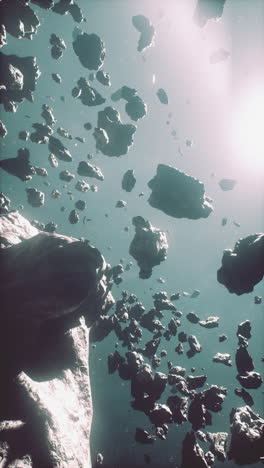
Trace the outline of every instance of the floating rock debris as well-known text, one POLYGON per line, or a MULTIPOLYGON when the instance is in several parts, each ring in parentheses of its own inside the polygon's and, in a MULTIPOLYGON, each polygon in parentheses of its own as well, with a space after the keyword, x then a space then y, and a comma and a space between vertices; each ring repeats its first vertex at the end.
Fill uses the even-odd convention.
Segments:
POLYGON ((38 208, 44 205, 45 199, 45 194, 39 190, 35 188, 26 188, 27 196, 27 200, 29 204, 33 207, 38 208))
POLYGON ((132 219, 133 224, 135 227, 135 235, 130 245, 129 253, 135 258, 140 268, 139 276, 143 279, 149 278, 151 276, 153 267, 159 264, 166 259, 168 246, 166 235, 164 232, 152 226, 149 222, 144 220, 140 215, 132 219))
POLYGON ((17 177, 23 181, 27 181, 32 179, 32 176, 36 174, 35 168, 30 163, 30 154, 28 149, 24 148, 20 148, 17 153, 17 157, 15 158, 2 159, 0 162, 0 167, 7 172, 17 177))
POLYGON ((135 441, 140 443, 143 444, 153 444, 156 439, 156 437, 151 435, 146 431, 142 429, 137 427, 136 430, 135 437, 135 441))
POLYGON ((203 449, 200 446, 196 441, 194 432, 188 432, 185 437, 183 441, 182 448, 182 468, 191 468, 189 467, 209 468, 209 465, 207 463, 203 449))
POLYGON ((72 161, 72 157, 68 149, 62 144, 60 140, 52 136, 49 139, 49 150, 54 156, 60 160, 68 162, 70 162, 72 161))
POLYGON ((0 121, 0 138, 5 138, 8 133, 7 129, 2 121, 0 121))
POLYGON ((260 296, 255 296, 254 299, 254 303, 258 305, 262 303, 262 297, 260 296))
POLYGON ((156 92, 158 98, 161 103, 167 105, 169 101, 168 100, 168 96, 166 92, 163 88, 159 88, 157 92, 157 94, 156 92))
POLYGON ((102 70, 98 70, 96 74, 96 78, 102 85, 107 86, 111 86, 111 84, 110 75, 102 70))
POLYGON ((51 75, 53 80, 58 84, 59 84, 63 81, 62 80, 61 76, 57 73, 52 73, 52 75, 51 75))
POLYGON ((48 159, 50 164, 53 168, 57 168, 59 163, 58 163, 57 159, 53 153, 50 153, 49 157, 48 159))
POLYGON ((16 112, 16 102, 20 103, 26 99, 30 102, 33 102, 33 93, 36 87, 36 83, 41 73, 37 65, 36 58, 34 57, 19 57, 15 55, 6 55, 0 52, 1 73, 0 86, 0 103, 3 104, 6 111, 16 112))
POLYGON ((123 87, 119 89, 111 96, 112 100, 117 101, 123 99, 127 101, 125 108, 127 114, 132 120, 137 121, 145 116, 147 112, 147 107, 143 100, 139 97, 136 89, 127 86, 123 86, 123 87))
POLYGON ((67 48, 65 43, 63 39, 58 37, 56 34, 52 33, 50 37, 50 43, 52 46, 51 50, 51 54, 52 58, 56 59, 56 60, 62 57, 63 53, 66 49, 67 48))
POLYGON ((202 349, 202 347, 197 338, 193 335, 189 335, 188 337, 188 341, 190 348, 187 352, 187 357, 189 358, 193 357, 196 353, 200 353, 202 349))
POLYGON ((70 223, 73 224, 77 224, 79 222, 80 218, 80 217, 78 213, 74 208, 70 213, 68 218, 70 223))
POLYGON ((94 34, 81 33, 83 34, 78 34, 76 38, 73 42, 73 47, 74 51, 78 57, 82 65, 90 70, 99 70, 102 66, 104 62, 106 49, 105 50, 105 45, 98 35, 94 34))
POLYGON ((219 326, 219 322, 220 318, 218 317, 210 316, 212 317, 208 317, 206 320, 202 321, 200 319, 199 324, 205 328, 214 328, 219 326))
POLYGON ((232 366, 232 362, 230 354, 226 353, 220 353, 218 352, 213 358, 213 362, 216 362, 221 363, 227 366, 232 366))
MULTIPOLYGON (((60 0, 54 5, 52 5, 52 8, 53 12, 63 15, 70 13, 74 21, 78 23, 85 21, 82 11, 77 3, 73 0, 60 0)), ((39 0, 37 0, 37 3, 39 3, 39 0)))
POLYGON ((45 121, 48 126, 52 127, 57 121, 54 116, 53 113, 53 109, 48 106, 49 105, 43 104, 42 107, 42 111, 41 115, 45 121))
POLYGON ((128 169, 124 174, 122 180, 122 189, 128 192, 131 192, 134 187, 136 183, 135 172, 133 169, 128 169))
POLYGON ((26 131, 20 131, 18 137, 19 135, 19 139, 26 141, 27 141, 30 135, 30 133, 26 131))
POLYGON ((213 433, 207 432, 206 434, 206 438, 210 443, 209 450, 216 456, 218 460, 224 462, 226 458, 226 453, 228 434, 227 432, 221 432, 213 433))
POLYGON ((188 321, 195 324, 198 323, 200 319, 199 318, 194 312, 189 312, 186 316, 187 320, 190 320, 188 321))
POLYGON ((72 96, 76 98, 80 99, 83 105, 91 107, 97 106, 103 104, 106 100, 95 88, 91 87, 89 82, 86 78, 82 77, 78 80, 77 85, 72 91, 72 96))
POLYGON ((205 218, 209 216, 213 209, 205 195, 205 191, 203 183, 196 179, 182 172, 171 166, 159 164, 157 168, 157 173, 151 181, 148 184, 152 192, 148 200, 149 204, 153 207, 158 209, 171 216, 177 218, 185 218, 194 219, 205 218))
POLYGON ((234 391, 235 394, 243 399, 246 405, 250 406, 250 407, 254 405, 254 401, 251 395, 243 388, 239 389, 240 388, 236 388, 234 391))
POLYGON ((75 188, 75 189, 81 192, 86 192, 90 190, 90 185, 86 182, 84 180, 80 180, 76 183, 75 188))
POLYGON ((263 260, 264 256, 264 234, 254 234, 238 240, 232 252, 231 248, 224 251, 222 259, 222 265, 217 272, 217 278, 218 282, 226 286, 229 292, 239 295, 253 291, 255 285, 262 280, 264 273, 264 264, 263 260))
POLYGON ((78 164, 77 172, 80 176, 84 176, 94 178, 102 181, 104 180, 104 176, 100 168, 89 163, 85 161, 80 161, 79 166, 78 164))
POLYGON ((105 130, 108 139, 104 142, 98 142, 96 139, 96 148, 100 150, 104 154, 108 156, 114 156, 118 157, 122 155, 127 154, 129 148, 133 143, 133 136, 136 131, 136 126, 131 124, 122 124, 119 112, 115 109, 109 106, 102 111, 98 111, 98 115, 97 128, 105 130))
POLYGON ((75 177, 75 175, 66 170, 60 172, 59 177, 60 179, 66 182, 71 182, 75 177))
POLYGON ((116 208, 122 208, 126 206, 127 204, 127 202, 123 200, 118 200, 115 205, 116 208))
POLYGON ((194 22, 200 27, 204 27, 207 23, 208 20, 215 19, 220 19, 223 14, 224 7, 225 3, 226 0, 219 0, 211 2, 212 1, 204 0, 197 0, 196 8, 194 14, 194 22))
POLYGON ((138 47, 137 48, 138 52, 142 52, 143 51, 154 44, 155 34, 155 29, 154 27, 146 16, 142 15, 137 15, 132 17, 132 23, 135 28, 141 33, 140 36, 138 43, 138 47))
POLYGON ((6 196, 5 196, 3 192, 0 192, 0 215, 8 213, 8 212, 10 209, 11 202, 9 198, 6 196))
POLYGON ((257 463, 263 455, 264 437, 264 420, 248 406, 244 406, 236 409, 232 409, 230 415, 231 439, 231 443, 228 455, 229 459, 233 459, 235 463, 240 465, 257 463))
POLYGON ((35 143, 40 144, 44 144, 48 143, 49 139, 53 132, 53 128, 45 124, 33 123, 32 126, 35 130, 35 132, 31 133, 30 136, 30 140, 35 143))

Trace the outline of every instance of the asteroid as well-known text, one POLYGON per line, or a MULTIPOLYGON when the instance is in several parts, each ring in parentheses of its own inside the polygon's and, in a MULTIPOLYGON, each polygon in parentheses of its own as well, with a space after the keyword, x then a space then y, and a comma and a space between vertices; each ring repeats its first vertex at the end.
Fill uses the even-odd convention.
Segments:
POLYGON ((200 353, 202 349, 202 347, 197 338, 193 335, 189 335, 188 337, 188 341, 190 348, 187 352, 187 354, 188 358, 189 358, 193 357, 196 353, 200 353))
POLYGON ((240 465, 257 463, 263 455, 264 437, 264 420, 248 406, 244 406, 236 409, 232 409, 230 415, 231 439, 230 449, 228 455, 229 459, 233 459, 235 463, 240 465))
POLYGON ((77 170, 77 172, 80 176, 84 176, 94 178, 102 181, 104 180, 104 176, 100 168, 96 166, 94 166, 89 163, 85 161, 80 161, 77 170))
POLYGON ((154 44, 155 34, 155 29, 154 27, 146 16, 142 15, 137 15, 132 17, 132 23, 135 28, 140 32, 140 37, 139 39, 137 48, 138 52, 142 52, 143 51, 154 44))
POLYGON ((147 112, 147 107, 143 100, 139 97, 136 89, 131 88, 127 86, 123 86, 123 87, 119 89, 111 96, 112 100, 117 101, 120 99, 123 99, 127 101, 125 108, 127 114, 132 120, 137 121, 145 116, 147 112))
POLYGON ((157 94, 156 92, 158 98, 161 103, 167 105, 169 101, 168 100, 168 96, 166 92, 163 88, 159 88, 157 92, 157 94))
POLYGON ((232 366, 232 362, 230 354, 226 353, 219 353, 219 352, 212 358, 213 362, 221 363, 225 365, 230 367, 232 366))
POLYGON ((35 168, 30 163, 30 155, 29 150, 25 148, 20 148, 17 153, 17 157, 15 158, 2 159, 0 162, 0 167, 7 172, 17 177, 23 181, 27 181, 32 179, 32 176, 36 174, 35 168))
POLYGON ((102 70, 98 70, 96 74, 96 78, 102 85, 107 86, 111 86, 111 84, 110 75, 102 70))
POLYGON ((133 224, 135 227, 135 235, 130 245, 129 252, 137 262, 140 268, 139 277, 145 280, 151 276, 153 267, 159 264, 166 259, 168 246, 166 235, 164 232, 152 226, 149 221, 145 221, 140 215, 132 219, 133 224))
POLYGON ((213 433, 207 432, 206 434, 206 438, 210 443, 209 450, 216 456, 218 460, 224 462, 226 458, 226 453, 228 434, 227 432, 221 432, 213 433))
POLYGON ((219 183, 220 188, 224 191, 228 191, 233 189, 235 186, 237 182, 236 180, 232 179, 221 179, 219 183))
POLYGON ((26 188, 27 196, 27 200, 29 204, 33 207, 38 208, 44 205, 45 199, 45 194, 39 190, 35 188, 26 188))
POLYGON ((122 189, 128 192, 131 192, 134 187, 136 183, 135 172, 133 169, 128 169, 124 174, 122 180, 122 189))
POLYGON ((72 96, 77 98, 81 101, 83 105, 91 107, 102 105, 106 100, 95 88, 91 87, 89 82, 86 78, 82 77, 78 80, 77 85, 72 91, 72 96))
POLYGON ((186 317, 189 321, 190 322, 194 324, 197 324, 199 321, 199 317, 193 312, 189 312, 186 316, 186 317))
POLYGON ((187 432, 187 433, 183 441, 182 448, 182 468, 188 468, 192 467, 199 468, 209 468, 203 450, 197 442, 195 436, 194 432, 187 432))
POLYGON ((105 50, 105 45, 98 35, 93 34, 81 33, 83 34, 78 34, 76 38, 73 42, 73 48, 80 61, 82 66, 90 70, 99 70, 102 66, 104 62, 106 49, 105 50))
POLYGON ((52 75, 51 75, 53 80, 58 84, 59 84, 63 81, 62 80, 61 76, 57 73, 52 73, 52 75))
POLYGON ((72 161, 72 157, 68 149, 64 147, 60 140, 52 136, 49 139, 49 150, 54 156, 60 160, 67 162, 71 162, 72 161))
POLYGON ((213 1, 213 2, 209 0, 197 0, 197 2, 194 14, 194 21, 197 25, 198 26, 202 28, 206 25, 208 20, 214 19, 218 19, 222 17, 225 3, 226 0, 221 0, 213 1))
POLYGON ((7 129, 2 121, 0 121, 0 138, 5 138, 8 133, 7 129))
POLYGON ((205 191, 203 183, 193 177, 187 175, 173 167, 163 164, 159 164, 157 168, 157 173, 151 181, 148 184, 152 192, 148 200, 149 204, 153 207, 162 211, 166 214, 176 218, 185 218, 194 219, 205 218, 209 216, 213 209, 205 196, 205 191))
POLYGON ((0 192, 0 215, 8 213, 10 209, 11 202, 9 198, 2 192, 0 192))
POLYGON ((80 221, 80 217, 78 213, 74 208, 70 213, 68 218, 70 223, 72 224, 76 224, 80 221))
POLYGON ((233 251, 230 249, 224 251, 222 259, 222 265, 217 272, 217 278, 218 282, 226 286, 229 292, 239 295, 253 291, 255 285, 262 280, 264 273, 264 264, 263 260, 264 256, 264 234, 253 234, 241 239, 236 243, 233 251))
POLYGON ((71 182, 75 177, 75 175, 66 170, 60 172, 59 177, 60 179, 66 182, 71 182))
POLYGON ((220 318, 219 317, 211 316, 204 321, 199 320, 199 325, 203 326, 205 328, 213 328, 218 327, 220 318))
POLYGON ((127 153, 130 147, 133 143, 133 136, 136 131, 136 126, 131 124, 122 124, 119 112, 115 109, 109 106, 102 111, 98 111, 98 115, 97 128, 104 130, 108 138, 105 141, 101 142, 96 141, 96 147, 104 154, 108 156, 114 156, 118 157, 127 153))
POLYGON ((142 429, 137 427, 136 430, 135 437, 135 441, 140 443, 143 444, 153 444, 156 439, 156 437, 152 436, 146 431, 142 429))

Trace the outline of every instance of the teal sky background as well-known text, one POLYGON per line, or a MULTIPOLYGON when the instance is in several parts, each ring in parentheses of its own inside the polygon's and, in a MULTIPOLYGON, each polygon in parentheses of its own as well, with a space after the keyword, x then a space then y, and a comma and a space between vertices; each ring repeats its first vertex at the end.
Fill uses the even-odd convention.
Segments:
MULTIPOLYGON (((224 385, 229 390, 221 413, 213 413, 213 425, 205 428, 212 432, 229 430, 229 414, 232 407, 244 406, 243 400, 234 395, 234 389, 239 386, 236 377, 235 352, 237 344, 236 333, 238 323, 250 319, 252 326, 252 337, 249 343, 249 351, 254 360, 256 371, 263 374, 263 305, 254 305, 254 295, 263 295, 263 283, 256 286, 253 293, 240 296, 232 295, 216 281, 216 273, 221 264, 222 253, 225 248, 233 248, 237 239, 263 230, 264 221, 263 184, 264 167, 263 136, 253 132, 252 150, 244 143, 249 129, 241 127, 235 135, 233 129, 249 96, 253 103, 251 120, 258 127, 264 113, 255 103, 264 99, 264 4, 262 0, 227 0, 223 16, 219 21, 210 21, 202 30, 194 24, 192 18, 197 0, 132 0, 92 1, 78 0, 88 22, 77 25, 69 15, 63 17, 31 5, 42 22, 33 40, 8 38, 8 44, 1 50, 7 54, 15 53, 20 56, 36 55, 41 73, 34 96, 34 103, 22 102, 14 115, 0 110, 2 119, 9 133, 1 143, 1 158, 15 157, 19 148, 26 147, 30 150, 32 164, 47 168, 49 187, 44 184, 45 180, 36 176, 27 184, 1 171, 0 176, 1 190, 11 199, 13 210, 22 204, 24 217, 44 222, 55 221, 61 234, 88 238, 103 254, 107 262, 116 265, 122 258, 125 264, 132 260, 134 264, 131 270, 123 274, 123 282, 112 290, 118 300, 123 289, 135 293, 147 309, 152 307, 152 294, 157 291, 202 291, 198 299, 182 298, 175 304, 183 313, 181 330, 195 334, 203 346, 202 352, 188 360, 185 355, 178 357, 174 349, 179 340, 163 341, 159 349, 167 349, 168 355, 157 370, 167 372, 167 360, 187 368, 196 367, 195 375, 200 375, 204 366, 210 384, 224 385), (147 202, 150 192, 147 183, 155 174, 158 163, 170 164, 205 183, 206 194, 213 199, 214 212, 205 220, 174 219, 151 207, 147 202), (96 151, 93 135, 82 127, 88 121, 96 126, 97 112, 110 104, 119 109, 123 123, 130 123, 123 101, 111 102, 111 94, 124 85, 137 89, 139 96, 147 103, 147 116, 138 122, 133 145, 127 155, 118 158, 106 156, 96 151), (111 88, 106 88, 96 81, 90 82, 107 100, 106 105, 89 109, 71 96, 71 91, 81 76, 88 77, 89 71, 82 67, 72 48, 72 33, 76 25, 88 33, 97 33, 106 43, 106 57, 103 69, 111 75, 111 88), (131 217, 141 215, 155 226, 167 232, 169 247, 167 260, 154 269, 151 279, 141 281, 138 276, 139 269, 129 254, 129 246, 134 234, 131 217), (73 156, 73 163, 59 162, 59 169, 50 168, 47 146, 18 140, 20 130, 32 131, 31 123, 42 122, 41 108, 44 103, 53 108, 57 124, 76 136, 86 137, 85 144, 60 138, 73 156), (65 169, 75 173, 80 160, 86 160, 88 152, 94 156, 91 163, 101 167, 105 177, 104 182, 87 180, 98 185, 98 193, 81 194, 74 189, 75 180, 64 187, 57 175, 65 169), (141 53, 137 52, 138 33, 132 24, 132 15, 145 14, 156 28, 155 45, 141 53), (71 226, 67 218, 77 199, 87 200, 86 216, 92 221, 71 226), (213 314, 220 317, 219 328, 210 330, 189 323, 184 316, 194 310, 202 320, 213 314), (25 186, 39 188, 46 193, 45 207, 33 209, 26 201, 25 186), (51 58, 49 39, 52 32, 65 39, 67 49, 57 62, 51 58), (126 169, 135 169, 137 183, 131 194, 121 190, 121 179, 126 169), (233 361, 232 368, 211 362, 217 351, 230 353, 233 361), (209 59, 211 53, 222 47, 231 53, 226 61, 211 65, 209 59), (217 183, 223 178, 234 178, 238 183, 232 191, 223 192, 217 183), (165 89, 170 100, 167 106, 159 102, 155 92, 161 87, 165 89), (54 188, 60 190, 63 197, 54 201, 49 195, 54 188), (59 85, 51 79, 51 73, 60 73, 63 83, 59 85), (114 206, 119 198, 128 202, 126 208, 118 209, 114 206), (218 335, 227 333, 228 341, 219 344, 218 335), (75 196, 72 202, 67 194, 70 189, 75 196), (228 219, 227 226, 220 225, 223 217, 228 219), (191 148, 186 145, 186 138, 193 141, 191 148), (160 277, 166 281, 163 285, 156 280, 160 277), (170 133, 176 129, 177 139, 170 133), (62 206, 67 207, 65 212, 59 211, 62 206)), ((95 461, 97 451, 104 455, 104 467, 144 467, 144 453, 151 455, 152 468, 178 467, 181 462, 181 442, 191 425, 170 425, 167 441, 157 440, 153 446, 141 446, 134 441, 135 428, 139 426, 152 432, 151 424, 146 416, 130 409, 130 384, 107 372, 107 356, 115 350, 116 337, 112 335, 89 350, 94 407, 94 419, 92 437, 92 456, 95 461)), ((253 410, 263 414, 263 384, 260 389, 250 391, 255 403, 253 410)), ((224 466, 233 468, 235 463, 226 461, 224 466)), ((215 461, 214 468, 221 468, 223 463, 215 461)), ((163 320, 166 325, 170 317, 168 312, 163 320)), ((160 400, 165 403, 169 389, 160 400)))

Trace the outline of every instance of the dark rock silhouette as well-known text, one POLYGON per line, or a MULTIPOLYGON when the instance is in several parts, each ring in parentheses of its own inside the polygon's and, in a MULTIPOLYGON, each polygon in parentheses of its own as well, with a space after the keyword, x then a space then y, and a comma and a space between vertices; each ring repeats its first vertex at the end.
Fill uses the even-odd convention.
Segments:
POLYGON ((234 250, 228 249, 224 251, 222 259, 222 265, 217 272, 217 278, 218 282, 226 286, 229 292, 239 295, 253 291, 255 285, 262 280, 264 273, 264 234, 261 233, 257 234, 253 234, 239 240, 235 245, 234 250))
POLYGON ((184 173, 173 167, 163 164, 159 164, 157 168, 157 173, 152 180, 149 181, 148 185, 152 191, 148 201, 151 206, 158 209, 171 216, 177 218, 183 218, 196 219, 208 217, 213 210, 205 194, 204 184, 197 179, 184 173))
POLYGON ((196 24, 200 27, 204 27, 207 23, 208 20, 213 19, 217 19, 221 17, 223 13, 225 2, 227 0, 197 0, 197 3, 196 8, 194 14, 194 20, 196 24))
POLYGON ((153 45, 154 41, 155 33, 155 29, 154 27, 146 16, 142 15, 137 15, 132 17, 132 23, 135 28, 140 32, 140 38, 139 38, 137 50, 140 52, 144 51, 147 48, 153 45))
POLYGON ((93 411, 89 378, 88 352, 89 328, 99 315, 106 312, 113 303, 109 285, 105 273, 107 266, 99 251, 88 243, 79 241, 73 238, 40 232, 16 211, 0 216, 1 248, 1 280, 0 289, 2 305, 0 319, 0 350, 5 359, 1 361, 1 391, 0 412, 2 420, 0 424, 0 446, 4 448, 10 466, 36 466, 40 468, 53 468, 64 465, 69 466, 91 467, 89 438, 93 411))
POLYGON ((105 45, 98 35, 94 34, 81 33, 83 34, 78 34, 76 38, 73 42, 73 47, 74 51, 79 58, 82 65, 90 70, 97 70, 103 66, 105 55, 105 45))

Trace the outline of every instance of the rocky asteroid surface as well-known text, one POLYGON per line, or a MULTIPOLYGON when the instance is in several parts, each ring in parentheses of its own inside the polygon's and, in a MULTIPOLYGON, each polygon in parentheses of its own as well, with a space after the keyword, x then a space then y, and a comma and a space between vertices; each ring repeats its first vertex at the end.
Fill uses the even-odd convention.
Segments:
POLYGON ((229 292, 239 295, 253 291, 255 285, 262 280, 264 273, 264 233, 259 233, 250 235, 244 238, 239 239, 233 250, 229 249, 224 251, 222 259, 222 265, 217 273, 218 282, 226 286, 229 292))
POLYGON ((1 417, 0 428, 0 446, 3 457, 1 461, 3 467, 36 467, 41 468, 76 467, 91 468, 89 439, 93 412, 89 376, 88 352, 89 328, 98 316, 108 310, 114 302, 106 274, 108 267, 99 251, 86 242, 63 236, 39 231, 16 211, 0 215, 1 265, 1 286, 0 345, 1 353, 6 356, 1 362, 1 393, 0 410, 1 417))
POLYGON ((149 181, 148 185, 152 192, 148 200, 149 204, 153 207, 158 209, 170 216, 177 218, 187 218, 192 219, 207 218, 213 210, 212 206, 210 205, 209 200, 205 195, 204 184, 197 179, 182 172, 171 166, 163 164, 159 164, 157 168, 157 174, 149 181))

